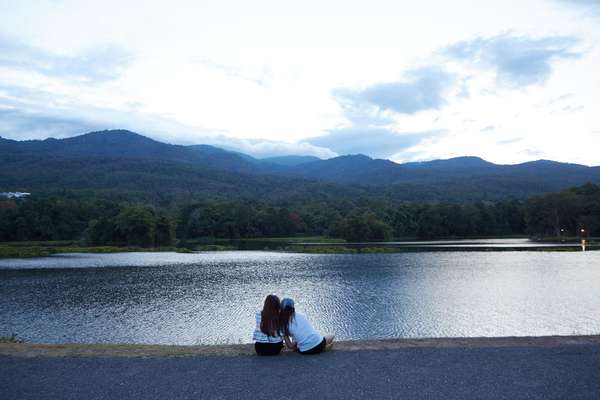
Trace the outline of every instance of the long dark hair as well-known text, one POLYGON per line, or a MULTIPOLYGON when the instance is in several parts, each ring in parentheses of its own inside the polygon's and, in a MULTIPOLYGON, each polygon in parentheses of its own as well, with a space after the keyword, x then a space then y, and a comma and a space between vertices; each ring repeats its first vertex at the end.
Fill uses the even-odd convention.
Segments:
POLYGON ((279 325, 280 299, 275 295, 271 294, 266 297, 263 308, 261 312, 261 321, 260 330, 265 334, 269 336, 278 336, 279 325))
POLYGON ((279 318, 279 330, 282 336, 290 336, 289 328, 289 324, 293 321, 295 313, 295 308, 293 307, 287 306, 280 311, 279 318))

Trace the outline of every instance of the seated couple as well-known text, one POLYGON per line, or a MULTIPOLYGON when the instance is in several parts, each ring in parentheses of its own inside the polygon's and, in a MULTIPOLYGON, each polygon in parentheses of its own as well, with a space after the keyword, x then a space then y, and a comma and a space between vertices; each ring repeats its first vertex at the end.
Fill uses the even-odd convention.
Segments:
POLYGON ((294 301, 288 297, 280 301, 276 295, 268 295, 265 300, 263 310, 256 313, 256 327, 253 336, 255 343, 255 350, 258 355, 278 355, 282 349, 284 340, 289 349, 296 350, 301 354, 317 354, 325 351, 327 346, 331 345, 334 339, 333 335, 321 336, 312 326, 303 314, 295 312, 294 301))

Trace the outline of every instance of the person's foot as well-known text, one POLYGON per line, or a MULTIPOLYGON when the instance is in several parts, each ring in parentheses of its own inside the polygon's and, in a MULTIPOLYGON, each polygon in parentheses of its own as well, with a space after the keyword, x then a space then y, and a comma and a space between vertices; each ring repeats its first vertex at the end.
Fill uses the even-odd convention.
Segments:
POLYGON ((326 350, 330 350, 332 348, 335 337, 335 335, 327 335, 325 336, 326 344, 326 350))

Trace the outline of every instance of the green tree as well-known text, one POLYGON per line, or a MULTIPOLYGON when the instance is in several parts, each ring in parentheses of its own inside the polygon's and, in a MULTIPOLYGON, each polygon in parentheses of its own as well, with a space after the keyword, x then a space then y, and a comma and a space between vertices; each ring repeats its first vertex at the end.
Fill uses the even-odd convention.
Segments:
POLYGON ((139 205, 126 207, 115 217, 115 228, 118 233, 124 240, 127 245, 146 247, 150 247, 154 245, 155 241, 156 229, 155 218, 152 209, 139 205))
POLYGON ((169 216, 164 213, 157 213, 155 220, 155 235, 156 233, 155 242, 155 246, 168 246, 173 244, 175 237, 175 223, 169 216))
POLYGON ((371 211, 361 209, 354 212, 339 221, 332 226, 331 233, 332 236, 342 238, 348 241, 364 241, 389 240, 392 236, 392 229, 388 224, 381 220, 371 211))

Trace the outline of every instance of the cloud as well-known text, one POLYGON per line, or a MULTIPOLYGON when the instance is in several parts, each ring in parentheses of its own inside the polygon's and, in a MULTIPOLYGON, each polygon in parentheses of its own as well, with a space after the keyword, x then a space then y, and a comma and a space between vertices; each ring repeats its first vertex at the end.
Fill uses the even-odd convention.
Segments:
POLYGON ((337 154, 364 154, 377 158, 390 158, 418 144, 423 140, 437 135, 442 131, 408 132, 398 132, 391 127, 397 125, 397 118, 401 115, 412 115, 421 111, 438 109, 447 103, 444 97, 444 92, 455 83, 455 76, 441 68, 430 66, 410 69, 405 75, 405 79, 399 81, 378 83, 361 89, 337 88, 332 93, 343 109, 343 113, 349 122, 347 126, 329 130, 326 134, 303 140, 313 145, 329 149, 337 154))
POLYGON ((182 138, 188 138, 201 132, 206 133, 199 129, 183 125, 171 119, 158 115, 139 112, 134 109, 116 109, 96 107, 83 104, 72 98, 42 90, 11 85, 0 85, 0 136, 13 139, 41 139, 49 137, 63 138, 96 130, 121 128, 147 133, 153 137, 180 143, 182 138))
MULTIPOLYGON (((0 84, 0 136, 18 140, 30 139, 63 138, 104 129, 128 129, 164 142, 179 144, 210 144, 230 150, 242 152, 258 158, 285 155, 313 155, 323 159, 338 156, 332 150, 305 142, 291 143, 262 139, 240 139, 221 134, 215 135, 216 132, 183 125, 168 118, 134 111, 118 110, 69 104, 56 107, 51 104, 52 94, 43 91, 0 84)), ((70 103, 65 99, 59 98, 60 103, 70 103)))
POLYGON ((196 62, 207 67, 220 71, 226 76, 247 81, 263 87, 268 87, 274 78, 272 72, 265 64, 256 70, 244 68, 229 64, 219 62, 207 57, 201 57, 199 58, 194 58, 190 61, 196 62))
POLYGON ((7 138, 20 140, 29 139, 44 139, 48 137, 62 138, 105 129, 128 129, 165 142, 179 144, 210 144, 230 150, 242 152, 258 158, 285 155, 313 155, 323 159, 338 156, 334 151, 305 142, 293 143, 263 139, 243 139, 227 136, 227 132, 219 132, 183 125, 169 118, 158 115, 138 112, 134 104, 133 110, 121 110, 86 106, 67 97, 59 96, 43 90, 0 84, 0 136, 7 138))
POLYGON ((531 148, 527 148, 522 151, 522 153, 530 157, 540 157, 544 155, 544 153, 542 150, 538 149, 531 148))
MULTIPOLYGON (((29 139, 64 138, 100 130, 125 128, 164 142, 180 144, 209 144, 229 150, 241 152, 259 158, 284 155, 312 155, 324 159, 337 156, 337 154, 329 149, 316 146, 306 142, 298 143, 290 143, 257 139, 239 139, 223 135, 215 136, 200 136, 188 129, 185 133, 175 133, 169 129, 168 121, 161 121, 166 130, 161 131, 159 123, 155 118, 149 116, 148 121, 139 121, 135 124, 127 124, 124 120, 124 116, 117 112, 113 112, 115 122, 107 123, 91 121, 84 118, 67 117, 54 114, 18 110, 0 105, 0 137, 20 140, 29 139)), ((174 123, 169 127, 173 128, 174 123)))
POLYGON ((388 158, 398 153, 419 143, 421 140, 435 136, 441 131, 420 132, 412 133, 396 133, 387 129, 383 128, 352 127, 348 128, 333 130, 324 135, 307 139, 305 141, 313 145, 330 149, 339 154, 355 154, 360 153, 379 158, 388 158))
POLYGON ((584 10, 597 15, 600 15, 600 1, 596 0, 553 0, 556 2, 561 3, 566 5, 570 5, 584 9, 584 10))
POLYGON ((257 158, 263 158, 275 156, 292 155, 310 155, 325 159, 337 156, 337 153, 326 147, 322 147, 305 141, 301 142, 293 143, 263 139, 246 139, 229 137, 225 135, 217 135, 219 136, 197 138, 201 143, 208 144, 223 148, 229 150, 241 152, 257 158))
MULTIPOLYGON (((10 102, 0 96, 0 137, 19 140, 44 139, 49 137, 64 138, 105 129, 126 129, 137 132, 163 142, 188 145, 193 144, 209 144, 230 150, 237 151, 259 158, 284 155, 312 155, 321 158, 336 157, 336 153, 327 148, 319 147, 306 142, 291 143, 259 139, 240 139, 221 134, 215 135, 204 130, 183 125, 175 121, 155 115, 150 115, 142 113, 80 106, 76 108, 65 108, 61 109, 22 103, 15 101, 10 102)), ((42 92, 37 95, 33 92, 32 97, 40 99, 45 98, 46 94, 42 92)), ((6 88, 0 87, 0 94, 6 88)))
POLYGON ((55 102, 62 102, 64 98, 44 91, 10 85, 0 85, 0 136, 17 139, 42 139, 48 137, 66 137, 92 130, 95 130, 102 126, 92 122, 69 109, 61 109, 55 106, 55 102))
POLYGON ((65 55, 53 53, 41 48, 35 47, 11 38, 0 33, 0 67, 4 67, 35 72, 48 76, 53 76, 85 83, 92 83, 105 81, 117 78, 133 58, 131 54, 118 47, 107 45, 90 48, 76 55, 65 55))
POLYGON ((76 108, 55 109, 51 108, 44 109, 35 107, 21 109, 0 104, 0 136, 11 139, 20 140, 43 139, 50 137, 63 138, 95 131, 107 129, 125 129, 140 133, 160 141, 176 144, 202 144, 201 140, 207 132, 201 129, 183 125, 174 120, 157 115, 102 108, 89 107, 83 106, 76 108))
POLYGON ((100 125, 97 125, 78 118, 63 117, 55 115, 47 115, 22 111, 17 109, 5 108, 0 108, 0 136, 11 138, 20 139, 24 136, 30 139, 43 139, 49 137, 54 137, 58 138, 67 137, 82 133, 100 129, 100 125))
POLYGON ((567 93, 552 99, 546 104, 548 105, 552 105, 566 100, 574 97, 575 95, 572 93, 567 93))
POLYGON ((570 36, 555 36, 540 38, 530 38, 523 36, 512 36, 508 34, 504 34, 488 38, 478 38, 453 44, 442 50, 442 54, 454 59, 494 70, 499 86, 518 87, 544 83, 550 76, 552 72, 552 64, 558 60, 578 58, 582 54, 572 49, 580 42, 578 38, 570 36))
POLYGON ((520 138, 514 138, 510 139, 500 140, 496 142, 499 145, 507 145, 517 143, 522 141, 524 139, 520 138))
POLYGON ((471 95, 469 88, 469 83, 473 78, 473 76, 467 76, 461 80, 460 87, 460 89, 457 95, 459 97, 465 98, 469 98, 471 95))
POLYGON ((563 107, 562 111, 571 113, 580 111, 584 109, 585 107, 581 105, 577 106, 573 106, 570 105, 563 107))
POLYGON ((374 84, 361 90, 355 90, 344 88, 335 89, 333 93, 337 100, 346 108, 352 110, 358 110, 367 106, 374 106, 381 110, 388 110, 402 114, 413 114, 420 111, 434 109, 438 109, 445 104, 443 92, 453 81, 453 76, 441 68, 435 67, 424 67, 410 70, 407 74, 407 79, 400 81, 374 84))

